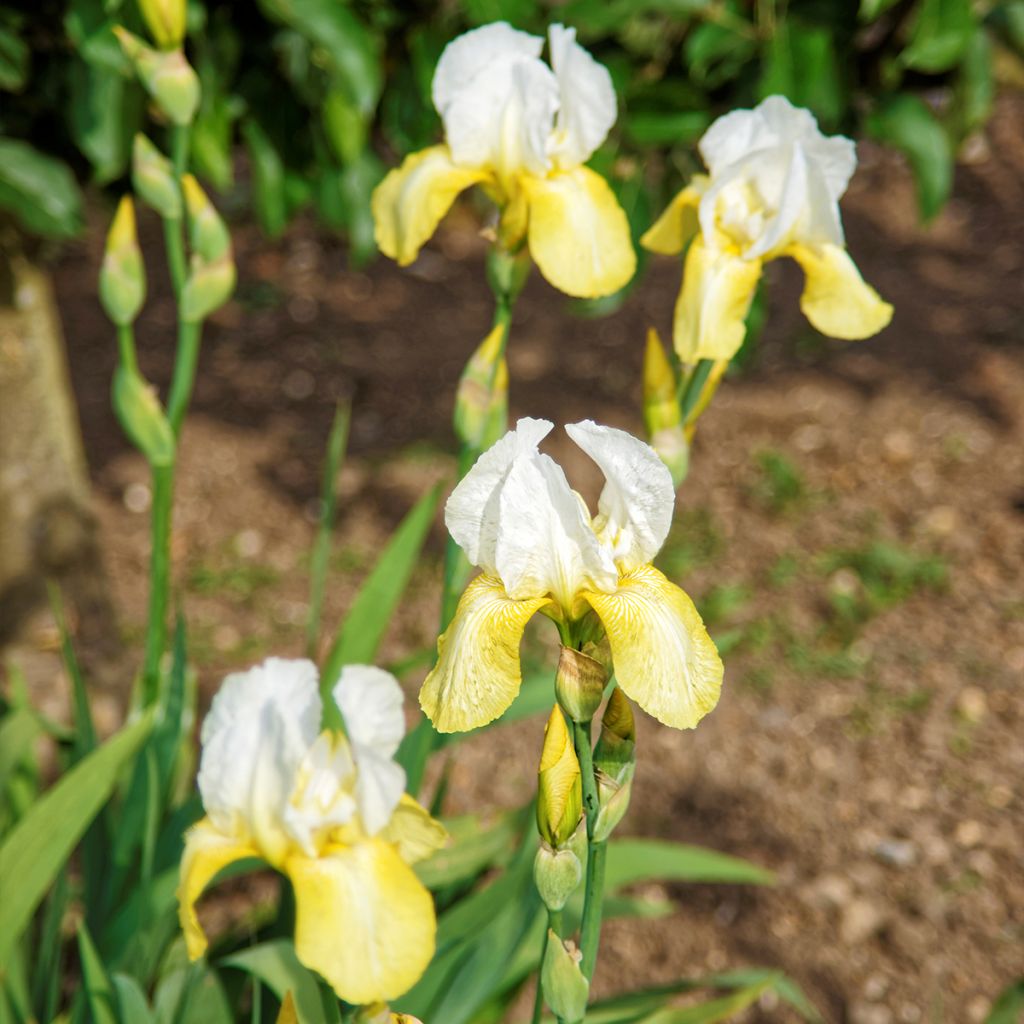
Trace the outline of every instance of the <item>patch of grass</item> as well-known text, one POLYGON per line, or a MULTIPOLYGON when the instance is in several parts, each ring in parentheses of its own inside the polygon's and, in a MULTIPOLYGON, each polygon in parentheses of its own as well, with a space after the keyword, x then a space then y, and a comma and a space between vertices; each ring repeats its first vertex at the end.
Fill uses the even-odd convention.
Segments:
POLYGON ((799 575, 801 567, 801 560, 795 554, 785 554, 780 556, 768 572, 768 580, 771 587, 780 588, 786 586, 799 575))
POLYGON ((207 595, 224 594, 241 603, 250 603, 258 592, 278 581, 281 575, 269 566, 257 563, 238 562, 221 567, 216 567, 206 563, 201 563, 193 567, 188 576, 188 587, 196 593, 207 595))
POLYGON ((751 589, 741 584, 714 585, 696 604, 704 622, 709 627, 724 622, 747 604, 751 597, 751 589))
POLYGON ((875 682, 869 682, 861 699, 851 712, 849 722, 851 728, 855 734, 863 736, 875 734, 885 727, 890 720, 924 713, 934 700, 934 691, 926 687, 917 687, 905 693, 893 693, 875 682))
POLYGON ((775 449, 765 449, 754 455, 759 475, 752 488, 752 495, 757 502, 776 515, 792 510, 806 495, 806 488, 803 478, 796 465, 783 453, 775 449))
POLYGON ((680 510, 658 558, 659 566, 669 578, 678 579, 684 577, 695 568, 710 563, 721 555, 725 548, 725 540, 710 510, 705 505, 680 510))

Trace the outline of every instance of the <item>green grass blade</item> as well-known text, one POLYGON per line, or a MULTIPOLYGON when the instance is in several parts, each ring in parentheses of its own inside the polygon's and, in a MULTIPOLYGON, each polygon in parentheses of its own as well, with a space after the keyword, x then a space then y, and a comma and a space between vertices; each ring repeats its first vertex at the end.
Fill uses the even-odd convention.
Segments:
POLYGON ((1018 1024, 1024 1015, 1024 978, 1021 978, 1002 992, 986 1019, 984 1024, 1018 1024))
POLYGON ((59 874, 47 901, 34 954, 33 1002, 39 1020, 51 1021, 57 1012, 60 990, 62 941, 61 928, 69 898, 68 872, 65 868, 59 874))
POLYGON ((626 885, 649 880, 770 885, 774 883, 774 875, 768 871, 741 859, 696 846, 654 839, 614 839, 609 843, 606 870, 606 891, 612 892, 626 885))
POLYGON ((47 585, 51 610, 60 634, 62 658, 71 683, 75 726, 73 742, 74 758, 77 761, 93 750, 97 744, 97 736, 92 718, 88 695, 63 614, 63 604, 58 588, 52 583, 47 585))
POLYGON ((220 966, 242 970, 256 978, 270 989, 280 1001, 291 990, 300 1024, 330 1024, 323 1005, 317 981, 314 975, 298 961, 291 941, 275 940, 258 945, 220 960, 220 966))
POLYGON ((719 998, 713 999, 699 1005, 682 1008, 660 1010, 642 1020, 642 1024, 717 1024, 730 1018, 753 1004, 764 992, 773 987, 774 979, 769 978, 757 984, 719 998))
POLYGON ((14 770, 23 759, 31 753, 32 743, 43 730, 34 714, 28 707, 19 707, 9 712, 0 723, 0 793, 4 790, 14 770))
POLYGON ((77 934, 83 986, 93 1024, 119 1024, 114 988, 101 959, 94 945, 84 922, 79 922, 77 934))
POLYGON ((22 934, 37 907, 76 845, 109 798, 121 769, 140 747, 152 729, 152 715, 147 715, 121 731, 78 763, 34 804, 0 846, 0 891, 6 895, 0 906, 0 963, 4 962, 11 944, 22 934))
POLYGON ((121 1020, 130 1024, 156 1024, 155 1015, 146 998, 144 991, 135 978, 129 975, 114 972, 111 978, 117 999, 117 1004, 121 1020))
POLYGON ((309 617, 307 625, 307 655, 312 659, 316 658, 330 549, 331 533, 336 516, 338 475, 346 452, 352 407, 347 403, 337 404, 327 445, 320 501, 320 510, 317 531, 312 551, 310 568, 311 584, 309 617))

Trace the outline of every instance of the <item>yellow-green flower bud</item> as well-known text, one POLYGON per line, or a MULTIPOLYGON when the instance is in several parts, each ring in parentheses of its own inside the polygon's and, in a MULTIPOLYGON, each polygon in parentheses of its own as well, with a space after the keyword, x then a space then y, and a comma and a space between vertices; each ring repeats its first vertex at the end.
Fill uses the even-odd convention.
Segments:
POLYGON ((134 368, 129 368, 122 363, 116 368, 113 380, 112 400, 115 413, 128 438, 142 453, 152 466, 168 466, 173 463, 175 448, 173 432, 154 390, 134 368))
POLYGON ((193 259, 192 266, 182 290, 180 311, 182 319, 187 322, 195 323, 204 319, 227 302, 234 289, 236 281, 236 269, 233 261, 229 256, 212 263, 206 263, 199 259, 193 259))
POLYGON ((105 312, 115 324, 126 325, 133 322, 144 302, 146 289, 145 271, 141 252, 137 241, 134 205, 131 197, 126 195, 120 200, 109 230, 99 277, 99 296, 105 312))
POLYGON ((657 331, 651 327, 648 331, 644 363, 643 413, 646 430, 652 446, 670 470, 674 484, 678 487, 687 476, 689 460, 689 447, 678 396, 678 381, 676 373, 668 359, 657 331))
POLYGON ((192 249, 207 263, 215 262, 231 255, 231 243, 230 234, 223 220, 193 175, 185 174, 182 179, 182 185, 189 222, 189 239, 192 249))
POLYGON ((562 711, 557 705, 553 709, 546 727, 538 778, 537 823, 541 836, 551 847, 558 848, 563 846, 576 830, 582 816, 582 789, 580 768, 562 711))
POLYGON ((618 776, 623 766, 635 764, 635 752, 636 738, 635 721, 630 703, 620 688, 616 687, 611 693, 602 718, 601 729, 594 751, 594 765, 614 778, 618 776))
POLYGON ((169 51, 154 50, 137 37, 120 26, 115 26, 114 30, 123 51, 133 66, 141 82, 160 110, 175 124, 183 126, 191 123, 198 107, 200 98, 200 85, 198 77, 180 48, 169 51))
POLYGON ((598 794, 599 810, 593 826, 593 841, 598 842, 606 841, 625 815, 630 803, 632 782, 635 766, 631 764, 624 767, 618 779, 613 778, 598 768, 595 772, 598 794))
POLYGON ((562 646, 555 681, 556 696, 559 703, 573 721, 583 723, 591 720, 600 706, 608 679, 608 672, 601 663, 583 652, 562 646))
POLYGON ((578 887, 582 879, 583 870, 581 861, 575 852, 567 846, 556 851, 546 843, 542 843, 535 858, 534 865, 534 879, 539 894, 546 907, 550 910, 561 910, 571 895, 578 887))
POLYGON ((179 219, 182 215, 182 197, 170 162, 144 134, 139 133, 134 137, 132 156, 132 181, 135 192, 162 217, 168 219, 179 219))
POLYGON ((153 40, 161 50, 167 50, 179 47, 185 37, 187 0, 139 0, 139 6, 147 27, 153 40))
POLYGON ((567 1021, 579 1021, 583 1019, 589 995, 589 984, 580 967, 581 955, 572 942, 563 942, 550 928, 541 973, 541 983, 545 1001, 557 1018, 567 1021))
POLYGON ((507 419, 508 370, 504 355, 505 327, 496 325, 470 357, 460 378, 456 394, 454 418, 454 428, 457 436, 466 445, 481 450, 485 449, 498 438, 489 439, 493 420, 502 419, 501 434, 507 419))

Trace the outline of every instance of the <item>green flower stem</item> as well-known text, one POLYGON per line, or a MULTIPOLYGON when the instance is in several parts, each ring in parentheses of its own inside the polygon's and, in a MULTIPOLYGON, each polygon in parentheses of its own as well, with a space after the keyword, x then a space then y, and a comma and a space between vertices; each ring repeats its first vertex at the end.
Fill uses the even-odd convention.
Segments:
POLYGON ((170 534, 174 471, 173 466, 152 466, 152 496, 150 586, 142 685, 143 706, 147 708, 156 703, 159 693, 159 669, 167 639, 166 615, 169 596, 170 576, 170 534))
POLYGON ((191 397, 195 376, 201 336, 201 323, 181 321, 178 327, 178 343, 174 368, 168 400, 167 412, 169 421, 176 440, 178 439, 191 397))
POLYGON ((715 361, 708 359, 700 359, 688 376, 682 378, 679 400, 683 420, 686 421, 696 405, 703 391, 705 383, 710 374, 715 361))
POLYGON ((119 324, 117 328, 117 337, 119 353, 119 357, 123 365, 130 371, 137 373, 138 369, 133 324, 119 324))
POLYGON ((584 807, 588 839, 588 853, 584 894, 585 900, 580 939, 582 958, 581 968, 588 981, 593 977, 600 936, 604 890, 604 875, 606 843, 594 841, 593 835, 600 807, 593 764, 593 755, 591 743, 591 722, 579 723, 573 722, 573 736, 575 751, 580 765, 584 807))
POLYGON ((548 909, 548 926, 544 931, 541 948, 540 963, 538 970, 536 991, 533 1012, 531 1019, 531 1024, 539 1024, 542 1017, 544 1001, 541 971, 546 956, 549 939, 549 930, 560 938, 562 937, 563 923, 563 911, 548 909))

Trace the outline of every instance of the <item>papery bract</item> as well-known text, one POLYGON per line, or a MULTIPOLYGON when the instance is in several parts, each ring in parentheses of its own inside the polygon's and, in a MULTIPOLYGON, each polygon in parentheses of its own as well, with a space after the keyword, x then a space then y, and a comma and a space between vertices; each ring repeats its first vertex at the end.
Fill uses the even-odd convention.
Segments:
POLYGON ((846 251, 838 204, 856 167, 854 142, 844 137, 822 135, 811 112, 793 106, 782 96, 769 97, 753 110, 735 110, 714 122, 698 144, 709 174, 696 176, 640 240, 651 251, 675 255, 688 245, 682 288, 675 307, 674 344, 681 359, 688 364, 700 359, 730 359, 743 343, 746 318, 765 262, 785 255, 798 261, 807 276, 800 307, 814 326, 827 335, 850 340, 872 336, 888 324, 893 311, 862 278, 846 251))
POLYGON ((581 497, 571 489, 561 468, 536 447, 553 427, 549 421, 524 419, 481 457, 450 496, 445 521, 453 538, 482 573, 467 586, 450 627, 438 641, 438 662, 423 684, 419 702, 439 732, 461 731, 485 724, 505 712, 521 685, 519 645, 526 623, 538 609, 570 625, 595 612, 608 638, 617 681, 628 695, 663 723, 680 728, 693 727, 717 702, 723 674, 721 661, 690 598, 650 564, 665 540, 671 523, 675 494, 669 471, 650 447, 623 431, 586 421, 566 427, 571 439, 597 463, 607 478, 593 519, 581 497))

